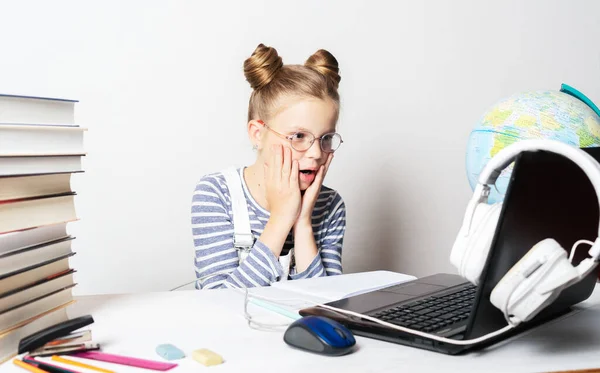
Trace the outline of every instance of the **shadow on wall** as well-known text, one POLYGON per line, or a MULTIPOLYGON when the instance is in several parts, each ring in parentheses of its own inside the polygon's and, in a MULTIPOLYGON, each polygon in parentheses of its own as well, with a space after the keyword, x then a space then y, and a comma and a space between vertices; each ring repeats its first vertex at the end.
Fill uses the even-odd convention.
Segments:
POLYGON ((358 187, 369 191, 365 198, 360 199, 351 206, 347 206, 348 214, 348 223, 343 255, 344 273, 350 273, 364 271, 383 270, 398 271, 398 263, 403 263, 403 257, 409 254, 403 249, 406 233, 407 225, 402 222, 409 217, 403 216, 403 211, 407 211, 402 204, 402 187, 396 178, 390 176, 387 170, 388 164, 380 168, 376 174, 369 178, 369 183, 358 187))

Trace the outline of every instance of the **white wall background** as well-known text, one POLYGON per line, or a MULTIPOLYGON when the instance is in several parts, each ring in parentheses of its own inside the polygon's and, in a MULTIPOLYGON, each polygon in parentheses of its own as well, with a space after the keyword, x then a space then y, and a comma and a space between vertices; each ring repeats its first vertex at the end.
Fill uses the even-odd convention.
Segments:
POLYGON ((439 271, 455 272, 447 259, 471 191, 466 178, 464 154, 470 130, 487 108, 502 97, 524 90, 559 89, 562 82, 571 84, 600 104, 600 2, 594 0, 398 1, 183 1, 10 1, 0 2, 0 92, 8 93, 79 98, 76 115, 78 123, 89 128, 86 138, 85 174, 74 177, 80 221, 70 226, 77 237, 72 265, 78 269, 76 294, 166 290, 194 278, 190 212, 191 194, 199 176, 225 167, 252 163, 253 155, 244 129, 250 87, 243 78, 242 63, 260 42, 276 47, 285 63, 301 63, 318 48, 328 48, 340 61, 342 108, 339 130, 345 139, 325 183, 339 190, 348 205, 348 224, 344 252, 345 271, 388 269, 421 276, 439 271))

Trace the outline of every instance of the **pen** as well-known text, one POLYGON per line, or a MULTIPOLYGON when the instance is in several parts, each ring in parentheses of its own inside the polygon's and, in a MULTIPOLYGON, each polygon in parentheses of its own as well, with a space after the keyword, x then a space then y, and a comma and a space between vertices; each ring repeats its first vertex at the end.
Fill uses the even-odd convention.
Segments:
POLYGON ((578 369, 572 370, 559 371, 547 372, 550 373, 600 373, 600 368, 592 368, 588 369, 582 369, 576 370, 578 369))
POLYGON ((65 368, 55 365, 39 361, 32 358, 28 358, 27 356, 23 358, 24 362, 43 370, 49 373, 79 373, 79 372, 69 369, 65 368))
POLYGON ((265 302, 257 299, 252 298, 248 301, 269 310, 280 314, 294 320, 301 319, 299 318, 303 317, 298 314, 285 309, 269 302, 265 302))
POLYGON ((66 359, 57 355, 53 355, 51 359, 55 361, 60 362, 67 364, 73 365, 78 367, 85 368, 101 372, 108 373, 114 373, 116 372, 110 370, 98 367, 68 359, 66 359))
POLYGON ((13 359, 13 363, 18 366, 23 368, 33 373, 49 373, 39 368, 24 362, 18 359, 13 359))

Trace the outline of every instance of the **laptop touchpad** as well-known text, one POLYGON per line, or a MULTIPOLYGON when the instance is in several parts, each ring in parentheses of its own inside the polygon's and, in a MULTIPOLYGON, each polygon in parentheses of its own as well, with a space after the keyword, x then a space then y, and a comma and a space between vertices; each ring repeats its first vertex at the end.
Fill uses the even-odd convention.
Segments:
POLYGON ((413 298, 413 296, 401 294, 397 294, 386 292, 376 291, 351 297, 328 303, 331 306, 348 310, 360 313, 363 313, 383 307, 385 307, 413 298))
POLYGON ((388 288, 382 289, 379 291, 385 292, 389 292, 399 294, 411 295, 416 296, 422 295, 434 292, 446 288, 446 286, 441 286, 423 283, 415 282, 395 286, 388 288))

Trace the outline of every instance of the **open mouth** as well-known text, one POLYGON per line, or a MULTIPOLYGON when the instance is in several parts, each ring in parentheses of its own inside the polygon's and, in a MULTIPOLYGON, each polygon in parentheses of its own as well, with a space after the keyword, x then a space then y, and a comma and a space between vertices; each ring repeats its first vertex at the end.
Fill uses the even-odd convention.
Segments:
POLYGON ((313 170, 300 170, 300 173, 307 175, 310 175, 315 173, 315 171, 313 170))

